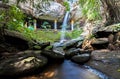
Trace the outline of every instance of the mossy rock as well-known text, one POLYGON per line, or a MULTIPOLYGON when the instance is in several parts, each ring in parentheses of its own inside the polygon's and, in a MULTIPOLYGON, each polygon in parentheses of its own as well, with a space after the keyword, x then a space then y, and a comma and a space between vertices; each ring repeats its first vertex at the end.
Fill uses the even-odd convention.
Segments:
POLYGON ((96 36, 95 37, 103 38, 101 37, 107 37, 111 34, 115 34, 120 31, 120 23, 116 24, 115 24, 104 27, 105 26, 101 27, 97 27, 92 31, 95 33, 92 33, 96 36))
POLYGON ((116 24, 115 24, 104 27, 100 27, 102 28, 98 31, 102 31, 111 32, 119 32, 120 30, 120 23, 116 24))
POLYGON ((47 58, 41 55, 40 54, 41 51, 37 51, 27 50, 28 51, 18 52, 17 54, 10 56, 6 59, 1 60, 0 63, 1 63, 0 66, 0 76, 15 76, 29 74, 36 72, 36 70, 41 69, 42 71, 42 68, 46 65, 48 60, 47 59, 47 58))

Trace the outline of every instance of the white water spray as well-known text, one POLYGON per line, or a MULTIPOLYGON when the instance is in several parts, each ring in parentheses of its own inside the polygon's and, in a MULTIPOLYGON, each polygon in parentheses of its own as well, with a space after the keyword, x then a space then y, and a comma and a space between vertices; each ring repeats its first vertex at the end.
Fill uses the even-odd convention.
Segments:
POLYGON ((65 38, 65 34, 68 21, 69 11, 67 11, 64 18, 62 26, 61 35, 60 43, 61 42, 62 44, 65 40, 66 42, 65 38))
MULTIPOLYGON (((62 26, 61 35, 60 43, 64 43, 62 42, 66 41, 65 36, 66 29, 69 18, 69 16, 70 12, 71 11, 72 11, 72 7, 74 2, 76 2, 76 0, 68 0, 69 6, 70 4, 70 11, 66 12, 63 22, 62 26)), ((73 26, 72 24, 72 28, 73 30, 73 26)))

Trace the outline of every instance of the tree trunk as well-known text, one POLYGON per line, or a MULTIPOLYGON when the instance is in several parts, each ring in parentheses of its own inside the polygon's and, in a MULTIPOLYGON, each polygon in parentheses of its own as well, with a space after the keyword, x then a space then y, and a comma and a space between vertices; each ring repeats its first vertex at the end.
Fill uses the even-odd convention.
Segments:
POLYGON ((100 0, 104 9, 105 13, 104 11, 105 14, 104 15, 106 20, 106 24, 104 25, 111 25, 109 24, 119 23, 120 21, 120 1, 118 0, 100 0))

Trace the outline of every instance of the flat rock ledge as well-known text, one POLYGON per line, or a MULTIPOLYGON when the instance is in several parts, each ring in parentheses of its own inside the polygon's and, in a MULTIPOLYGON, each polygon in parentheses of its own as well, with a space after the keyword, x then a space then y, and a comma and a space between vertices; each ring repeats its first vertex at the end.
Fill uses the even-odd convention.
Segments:
POLYGON ((24 75, 32 73, 36 71, 36 70, 40 70, 38 71, 42 70, 42 68, 46 65, 48 61, 47 58, 39 54, 42 52, 38 51, 27 50, 27 51, 15 53, 17 54, 10 56, 9 57, 5 59, 1 59, 0 64, 0 76, 13 76, 24 75))
POLYGON ((86 65, 91 66, 91 67, 96 69, 102 72, 108 76, 112 79, 120 79, 120 50, 108 51, 110 50, 96 50, 91 53, 92 57, 91 55, 91 60, 90 61, 86 63, 86 65))

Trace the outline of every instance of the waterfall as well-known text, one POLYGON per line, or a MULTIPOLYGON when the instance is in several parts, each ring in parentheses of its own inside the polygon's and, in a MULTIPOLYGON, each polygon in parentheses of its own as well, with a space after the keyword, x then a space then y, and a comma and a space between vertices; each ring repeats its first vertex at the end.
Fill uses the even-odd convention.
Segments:
POLYGON ((69 13, 71 12, 67 11, 64 18, 62 26, 61 35, 60 43, 61 42, 62 44, 65 40, 65 34, 68 21, 69 13))
MULTIPOLYGON (((69 19, 69 15, 71 10, 72 11, 73 7, 72 7, 74 2, 76 2, 76 0, 68 0, 68 2, 70 6, 70 11, 68 11, 66 13, 63 21, 63 24, 62 24, 62 30, 61 30, 61 39, 60 39, 60 43, 62 43, 67 40, 65 38, 66 27, 67 27, 67 24, 69 19)), ((73 26, 72 26, 73 27, 73 26)), ((73 29, 73 28, 72 29, 73 29)))

